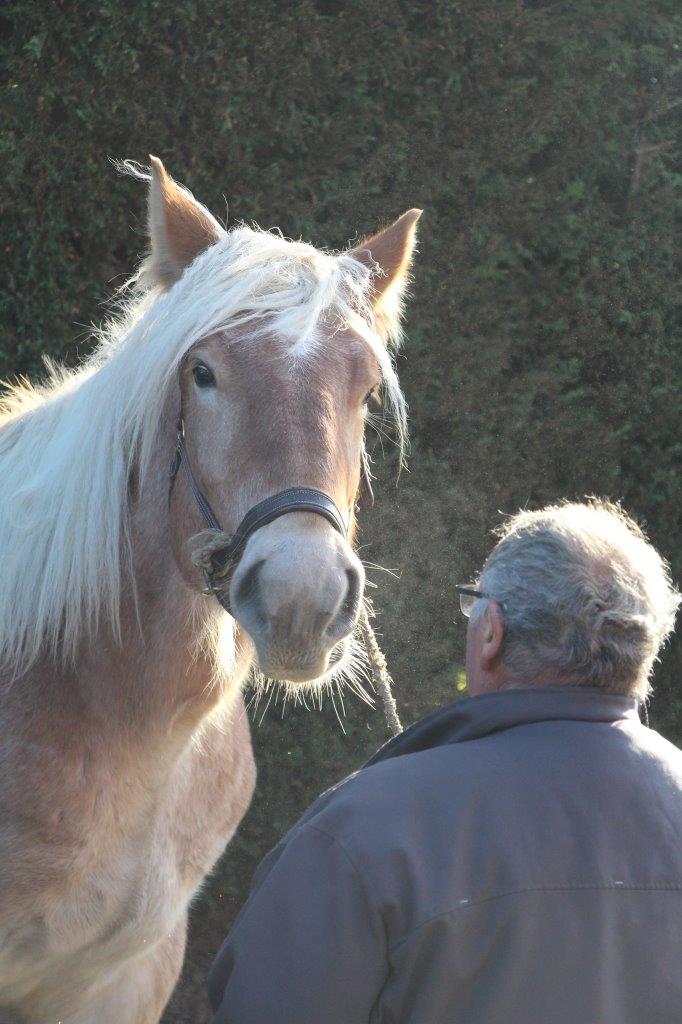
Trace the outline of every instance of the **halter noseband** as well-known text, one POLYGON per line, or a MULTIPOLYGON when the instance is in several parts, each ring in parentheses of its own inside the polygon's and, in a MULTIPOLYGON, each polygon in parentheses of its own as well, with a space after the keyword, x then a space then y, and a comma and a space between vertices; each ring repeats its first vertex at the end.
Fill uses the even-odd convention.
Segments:
MULTIPOLYGON (((238 563, 250 538, 258 529, 291 512, 300 511, 312 512, 325 518, 343 537, 347 537, 347 527, 344 517, 331 497, 320 490, 304 487, 292 487, 275 494, 258 503, 247 512, 225 546, 213 555, 211 561, 214 571, 204 570, 205 586, 204 593, 213 595, 227 612, 231 612, 227 591, 215 587, 213 577, 220 570, 222 575, 228 564, 233 570, 238 563)), ((182 468, 196 503, 208 528, 223 532, 220 524, 207 499, 199 487, 193 474, 186 449, 183 420, 178 423, 176 447, 171 464, 169 498, 180 467, 182 468)))

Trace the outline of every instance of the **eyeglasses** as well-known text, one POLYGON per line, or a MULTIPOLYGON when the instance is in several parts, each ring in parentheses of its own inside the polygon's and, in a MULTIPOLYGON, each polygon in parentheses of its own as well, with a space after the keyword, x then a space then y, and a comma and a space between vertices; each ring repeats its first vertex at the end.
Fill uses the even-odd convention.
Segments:
POLYGON ((494 600, 490 595, 466 585, 458 585, 454 587, 455 592, 459 594, 460 602, 460 607, 462 614, 469 619, 470 614, 476 601, 481 598, 485 598, 494 600))

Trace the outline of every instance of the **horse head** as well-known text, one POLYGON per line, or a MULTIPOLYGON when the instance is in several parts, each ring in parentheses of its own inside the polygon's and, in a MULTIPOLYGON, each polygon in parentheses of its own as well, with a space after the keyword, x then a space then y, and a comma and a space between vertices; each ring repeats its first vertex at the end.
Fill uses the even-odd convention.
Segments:
MULTIPOLYGON (((259 668, 266 677, 297 683, 322 680, 343 669, 363 598, 364 570, 353 548, 356 500, 364 461, 364 435, 368 404, 387 388, 400 417, 404 411, 387 344, 398 332, 398 311, 413 249, 418 210, 410 210, 392 225, 345 254, 331 255, 274 234, 239 227, 228 232, 153 159, 148 203, 152 249, 143 272, 153 285, 171 292, 183 282, 190 267, 199 278, 201 254, 225 251, 214 301, 220 303, 220 280, 224 281, 226 315, 218 330, 214 327, 187 349, 179 366, 179 418, 189 474, 179 474, 170 499, 171 535, 176 561, 191 587, 204 586, 197 562, 198 491, 229 538, 252 507, 293 488, 304 488, 330 498, 343 527, 312 511, 295 507, 252 532, 222 581, 226 606, 254 643, 259 668)), ((188 304, 193 302, 192 290, 186 288, 188 304)))

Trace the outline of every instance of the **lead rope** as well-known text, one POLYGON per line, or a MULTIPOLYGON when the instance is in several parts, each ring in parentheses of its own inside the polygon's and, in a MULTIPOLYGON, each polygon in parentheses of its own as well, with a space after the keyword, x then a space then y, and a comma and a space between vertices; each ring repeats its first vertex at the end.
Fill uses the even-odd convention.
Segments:
POLYGON ((402 732, 403 728, 398 714, 397 707, 392 691, 392 680, 388 672, 385 656, 381 650, 370 622, 366 606, 362 605, 358 622, 369 660, 373 684, 381 699, 388 727, 393 737, 402 732))

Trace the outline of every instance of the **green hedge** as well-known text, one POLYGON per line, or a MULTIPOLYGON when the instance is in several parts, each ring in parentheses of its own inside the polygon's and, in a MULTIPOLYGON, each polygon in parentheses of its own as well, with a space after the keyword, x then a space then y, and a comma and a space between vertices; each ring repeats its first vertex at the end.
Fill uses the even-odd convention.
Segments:
MULTIPOLYGON (((126 275, 143 243, 143 195, 138 184, 115 176, 107 157, 145 158, 151 151, 217 213, 255 221, 322 245, 339 246, 416 204, 425 208, 401 375, 411 407, 413 447, 409 470, 395 486, 395 452, 386 450, 376 508, 363 516, 363 555, 400 573, 400 579, 374 572, 379 620, 406 722, 453 696, 462 658, 462 635, 450 586, 479 567, 501 512, 592 492, 624 500, 681 574, 680 475, 680 318, 673 260, 675 223, 680 207, 679 129, 680 13, 676 0, 574 0, 573 4, 525 0, 308 0, 284 4, 251 0, 10 3, 3 5, 2 246, 5 263, 0 376, 38 371, 44 351, 72 361, 88 349, 87 324, 101 316, 100 303, 126 275)), ((255 733, 261 785, 250 815, 195 913, 186 977, 166 1020, 199 1020, 196 1000, 207 962, 243 894, 252 865, 319 789, 355 766, 385 736, 380 716, 349 701, 344 737, 330 707, 320 714, 270 709, 255 733)), ((657 672, 652 717, 664 733, 682 742, 681 646, 671 646, 657 672)))

